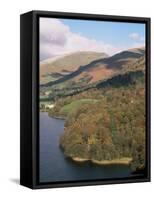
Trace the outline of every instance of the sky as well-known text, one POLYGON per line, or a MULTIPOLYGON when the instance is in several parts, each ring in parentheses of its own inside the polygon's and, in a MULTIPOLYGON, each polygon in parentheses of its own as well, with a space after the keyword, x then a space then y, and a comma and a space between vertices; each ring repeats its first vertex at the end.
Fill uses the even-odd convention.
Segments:
POLYGON ((108 54, 108 55, 112 55, 121 51, 137 47, 145 46, 145 24, 137 23, 108 22, 102 21, 86 20, 68 19, 46 18, 40 18, 40 61, 50 58, 61 55, 78 51, 89 51, 104 52, 108 54))

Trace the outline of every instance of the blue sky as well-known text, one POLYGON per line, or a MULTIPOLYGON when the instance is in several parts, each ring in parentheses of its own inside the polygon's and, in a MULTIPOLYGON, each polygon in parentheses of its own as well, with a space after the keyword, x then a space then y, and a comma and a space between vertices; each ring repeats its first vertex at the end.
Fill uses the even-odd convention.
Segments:
POLYGON ((112 22, 107 22, 87 20, 76 20, 65 19, 61 20, 64 24, 69 26, 71 31, 77 33, 81 34, 81 35, 86 37, 95 39, 98 41, 102 41, 106 43, 109 43, 117 47, 126 46, 126 48, 132 45, 136 42, 143 42, 144 44, 145 38, 145 24, 133 23, 112 22), (131 34, 132 34, 134 33, 138 34, 139 38, 131 38, 131 34))
POLYGON ((88 20, 65 19, 51 18, 40 18, 40 60, 44 60, 50 58, 61 55, 78 51, 87 51, 104 52, 109 55, 113 55, 121 51, 129 49, 138 47, 145 46, 145 24, 133 23, 111 22, 88 20))

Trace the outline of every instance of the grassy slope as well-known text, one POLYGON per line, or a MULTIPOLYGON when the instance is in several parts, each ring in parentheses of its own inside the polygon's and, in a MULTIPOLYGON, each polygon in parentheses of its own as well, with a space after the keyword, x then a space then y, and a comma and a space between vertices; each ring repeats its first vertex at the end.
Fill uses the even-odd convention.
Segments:
POLYGON ((66 70, 66 71, 71 72, 75 71, 78 67, 89 64, 91 62, 94 60, 103 58, 107 57, 107 54, 103 53, 95 52, 77 52, 69 54, 56 58, 58 59, 49 59, 42 62, 41 61, 40 68, 40 76, 41 84, 46 83, 50 81, 52 81, 52 77, 51 74, 54 73, 61 73, 66 70), (50 77, 49 75, 50 73, 50 77), (50 79, 51 77, 51 80, 50 79))
POLYGON ((104 59, 100 59, 93 61, 89 64, 77 70, 69 75, 62 78, 57 81, 59 82, 51 82, 47 84, 54 84, 56 85, 51 85, 51 89, 55 87, 59 89, 62 88, 67 90, 71 89, 72 85, 72 83, 77 85, 80 87, 87 86, 94 83, 94 84, 98 82, 99 81, 105 80, 117 75, 118 74, 125 73, 131 71, 136 71, 141 69, 142 70, 139 66, 144 66, 145 61, 144 54, 144 49, 141 48, 141 52, 140 53, 139 49, 134 49, 129 51, 125 51, 110 57, 104 59))
POLYGON ((49 89, 45 88, 43 89, 50 90, 52 93, 52 95, 50 96, 51 100, 56 90, 56 95, 60 97, 68 96, 71 94, 75 94, 78 92, 86 91, 89 87, 93 88, 98 86, 101 85, 105 87, 110 85, 116 87, 118 84, 119 86, 125 84, 129 85, 131 82, 135 82, 138 76, 139 77, 144 76, 145 66, 145 59, 143 55, 141 58, 134 62, 134 61, 132 62, 128 65, 124 65, 122 69, 114 75, 109 78, 105 80, 99 81, 95 83, 91 84, 86 83, 86 82, 84 79, 83 82, 74 83, 69 80, 48 88, 49 89))

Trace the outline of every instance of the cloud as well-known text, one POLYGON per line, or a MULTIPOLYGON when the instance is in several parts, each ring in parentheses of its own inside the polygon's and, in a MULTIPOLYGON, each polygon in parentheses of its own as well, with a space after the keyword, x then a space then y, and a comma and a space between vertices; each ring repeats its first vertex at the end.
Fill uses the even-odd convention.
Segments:
POLYGON ((79 33, 73 33, 67 25, 63 24, 60 20, 52 18, 40 18, 40 60, 42 60, 53 57, 57 55, 59 55, 77 51, 92 51, 103 52, 107 53, 111 55, 121 50, 117 48, 110 44, 108 44, 104 42, 95 40, 94 38, 88 38, 79 33))
POLYGON ((136 42, 144 42, 144 37, 140 36, 140 34, 138 33, 134 33, 136 32, 129 34, 129 38, 135 41, 136 42))

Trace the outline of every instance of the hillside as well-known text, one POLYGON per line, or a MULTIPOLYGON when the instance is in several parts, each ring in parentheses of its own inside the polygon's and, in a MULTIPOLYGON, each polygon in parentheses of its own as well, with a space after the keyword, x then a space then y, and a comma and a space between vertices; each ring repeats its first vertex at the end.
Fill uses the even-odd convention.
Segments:
POLYGON ((143 48, 139 49, 139 48, 137 49, 133 49, 126 51, 121 52, 110 57, 94 61, 88 65, 83 68, 81 73, 76 77, 73 79, 76 81, 78 81, 84 78, 85 77, 89 77, 90 83, 91 83, 111 77, 111 76, 119 71, 123 70, 125 68, 127 69, 129 65, 132 65, 142 57, 144 56, 145 52, 143 48))
POLYGON ((69 74, 78 69, 78 67, 83 66, 81 65, 86 65, 93 61, 93 60, 100 59, 107 57, 108 55, 104 53, 94 52, 87 52, 82 51, 78 52, 67 54, 42 61, 40 64, 40 80, 41 84, 56 80, 63 77, 64 76, 69 74))
MULTIPOLYGON (((86 86, 81 87, 74 85, 65 85, 61 87, 63 88, 55 87, 51 88, 53 89, 47 89, 47 92, 42 92, 46 94, 49 90, 50 91, 49 94, 48 93, 46 97, 48 101, 49 100, 55 101, 55 99, 60 98, 66 97, 68 96, 72 96, 85 91, 89 90, 93 88, 99 88, 97 89, 104 88, 117 88, 117 87, 133 85, 137 83, 144 83, 144 79, 145 73, 143 69, 144 68, 144 64, 138 65, 135 66, 138 67, 139 70, 134 71, 130 70, 131 71, 122 72, 111 77, 105 80, 100 81, 93 84, 90 84, 86 86)), ((43 102, 43 99, 42 100, 43 102)))
POLYGON ((46 83, 44 86, 50 86, 66 82, 71 80, 72 81, 76 83, 84 83, 84 81, 86 85, 89 84, 102 80, 112 77, 113 75, 122 71, 129 70, 128 68, 132 68, 129 66, 133 65, 134 67, 134 63, 139 62, 141 58, 143 58, 145 54, 145 52, 144 48, 139 48, 135 49, 132 49, 118 53, 113 56, 101 59, 98 59, 84 66, 80 66, 78 69, 71 73, 65 75, 57 80, 46 83))
MULTIPOLYGON (((90 91, 96 92, 94 91, 96 90, 100 91, 100 88, 103 92, 104 91, 116 88, 119 89, 122 87, 125 88, 129 87, 133 87, 136 85, 143 85, 145 80, 145 61, 144 57, 142 57, 131 65, 127 65, 127 69, 126 67, 118 73, 113 76, 109 78, 84 87, 76 87, 72 85, 72 87, 68 87, 67 90, 63 88, 59 89, 56 88, 52 89, 52 93, 50 94, 50 98, 54 99, 58 99, 56 100, 55 109, 55 114, 57 115, 66 114, 67 116, 68 112, 66 112, 62 113, 63 110, 70 110, 68 111, 72 110, 66 108, 71 108, 75 105, 80 105, 77 100, 81 100, 79 99, 81 98, 86 99, 86 103, 92 102, 88 100, 90 99, 94 99, 94 95, 93 94, 89 95, 90 91), (78 95, 80 98, 78 99, 78 95), (60 108, 62 108, 61 111, 60 108), (87 95, 88 92, 88 97, 87 95)), ((81 102, 83 101, 78 101, 81 102)))
POLYGON ((112 88, 102 92, 101 94, 101 90, 95 91, 91 91, 97 100, 98 102, 91 104, 92 103, 83 104, 71 112, 70 111, 65 124, 65 130, 60 140, 60 143, 64 151, 65 155, 72 158, 79 158, 85 160, 94 160, 99 162, 97 163, 103 163, 103 160, 113 161, 114 160, 120 160, 126 158, 132 160, 131 165, 132 171, 139 169, 143 169, 145 164, 145 129, 144 125, 145 119, 145 113, 144 86, 141 84, 130 87, 112 88))

